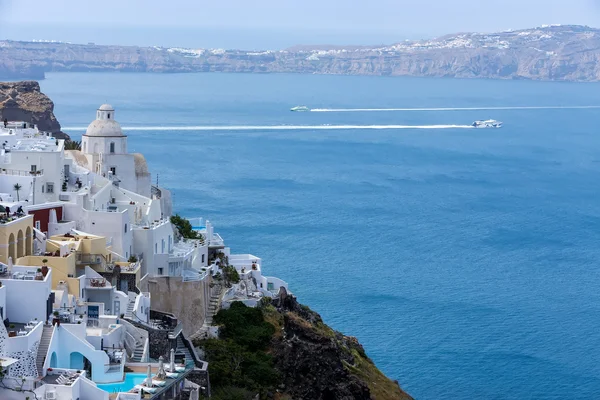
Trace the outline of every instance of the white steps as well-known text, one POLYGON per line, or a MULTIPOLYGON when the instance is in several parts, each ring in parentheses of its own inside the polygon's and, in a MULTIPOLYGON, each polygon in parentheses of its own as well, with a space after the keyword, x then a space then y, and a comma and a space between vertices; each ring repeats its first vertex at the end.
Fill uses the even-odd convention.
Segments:
POLYGON ((38 376, 43 376, 43 367, 47 354, 53 330, 53 325, 43 325, 43 331, 39 346, 38 351, 36 358, 36 367, 37 365, 38 376))

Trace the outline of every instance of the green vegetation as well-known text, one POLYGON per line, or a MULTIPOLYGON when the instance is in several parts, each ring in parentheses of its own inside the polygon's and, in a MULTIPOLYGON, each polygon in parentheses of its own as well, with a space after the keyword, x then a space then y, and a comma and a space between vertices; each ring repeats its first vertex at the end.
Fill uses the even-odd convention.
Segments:
POLYGON ((176 214, 170 218, 170 222, 177 227, 178 231, 184 238, 191 239, 198 239, 204 241, 203 235, 193 230, 190 221, 176 214))
POLYGON ((66 140, 64 144, 64 149, 67 150, 81 150, 81 141, 78 141, 66 140))
POLYGON ((240 282, 240 278, 238 273, 235 267, 233 266, 223 266, 222 268, 224 280, 225 280, 226 286, 230 287, 232 285, 230 284, 235 284, 240 282))
POLYGON ((128 259, 128 262, 131 263, 136 263, 138 260, 136 256, 135 255, 131 255, 128 259))
POLYGON ((201 341, 196 344, 204 349, 209 362, 209 370, 213 392, 213 399, 220 400, 228 400, 237 399, 241 400, 252 399, 258 393, 263 397, 277 385, 280 379, 277 372, 274 368, 272 358, 266 351, 275 331, 275 326, 265 320, 262 308, 250 308, 239 302, 234 302, 228 310, 221 310, 214 316, 214 322, 220 325, 220 339, 209 339, 201 341))
POLYGON ((19 196, 19 192, 22 188, 23 187, 19 184, 18 183, 14 184, 13 188, 16 192, 17 197, 17 201, 20 201, 19 196))

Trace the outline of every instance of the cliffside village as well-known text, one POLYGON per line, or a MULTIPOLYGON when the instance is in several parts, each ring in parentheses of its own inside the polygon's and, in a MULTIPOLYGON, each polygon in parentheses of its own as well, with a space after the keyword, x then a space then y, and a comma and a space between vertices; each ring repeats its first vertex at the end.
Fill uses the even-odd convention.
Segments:
POLYGON ((248 254, 233 254, 209 221, 201 218, 191 221, 197 239, 185 239, 171 222, 172 206, 170 191, 151 183, 151 175, 143 155, 128 153, 127 137, 116 120, 114 108, 104 103, 82 137, 80 150, 65 150, 65 141, 40 131, 31 123, 6 121, 0 126, 0 316, 4 323, 0 325, 0 399, 94 400, 173 399, 197 399, 211 396, 207 362, 201 359, 191 342, 192 338, 217 336, 218 328, 211 325, 213 314, 236 300, 253 307, 264 297, 274 297, 288 288, 286 281, 262 275, 261 258, 248 254), (224 265, 234 266, 240 277, 240 282, 227 289, 219 279, 224 265))

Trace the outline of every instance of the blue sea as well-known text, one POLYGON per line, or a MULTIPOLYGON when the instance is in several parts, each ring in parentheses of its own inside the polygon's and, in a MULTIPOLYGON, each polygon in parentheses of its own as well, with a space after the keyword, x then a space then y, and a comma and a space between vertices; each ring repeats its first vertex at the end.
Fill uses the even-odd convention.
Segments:
POLYGON ((518 107, 600 106, 600 84, 302 75, 192 74, 188 75, 52 73, 40 85, 55 102, 55 113, 67 132, 77 139, 95 116, 95 109, 105 101, 116 107, 116 118, 127 130, 130 151, 144 152, 156 181, 172 190, 176 211, 186 217, 208 217, 235 252, 262 256, 265 272, 288 281, 292 291, 336 329, 358 338, 379 368, 417 399, 598 399, 600 393, 600 108, 522 108, 518 107), (321 109, 452 108, 448 110, 289 112, 297 104, 321 109), (488 117, 505 122, 503 129, 468 129, 460 126, 488 117), (404 129, 376 129, 397 124, 404 129), (504 109, 460 110, 498 106, 504 109), (289 126, 313 127, 300 130, 289 126))

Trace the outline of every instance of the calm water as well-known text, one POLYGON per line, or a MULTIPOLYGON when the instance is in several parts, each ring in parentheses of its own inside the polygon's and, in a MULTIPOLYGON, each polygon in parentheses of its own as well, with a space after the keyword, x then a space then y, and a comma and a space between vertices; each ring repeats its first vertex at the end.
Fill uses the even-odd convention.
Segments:
MULTIPOLYGON (((189 217, 208 216, 235 252, 248 252, 263 257, 265 271, 288 281, 300 300, 321 313, 327 323, 347 334, 357 336, 377 365, 417 399, 591 399, 600 397, 600 281, 597 271, 600 258, 600 109, 307 113, 289 113, 290 106, 307 105, 313 108, 367 108, 600 105, 600 85, 538 82, 281 75, 252 75, 50 74, 41 87, 56 103, 56 114, 64 127, 84 127, 94 118, 97 105, 110 101, 122 126, 139 127, 129 132, 130 150, 145 153, 155 180, 172 189, 177 212, 189 217), (149 130, 143 127, 282 125, 388 125, 466 124, 489 117, 506 122, 501 130, 453 129, 353 130, 149 130)), ((83 132, 71 129, 75 138, 83 132)))

